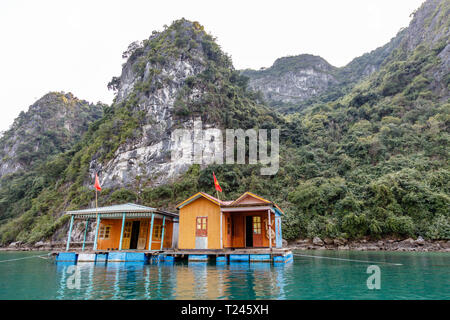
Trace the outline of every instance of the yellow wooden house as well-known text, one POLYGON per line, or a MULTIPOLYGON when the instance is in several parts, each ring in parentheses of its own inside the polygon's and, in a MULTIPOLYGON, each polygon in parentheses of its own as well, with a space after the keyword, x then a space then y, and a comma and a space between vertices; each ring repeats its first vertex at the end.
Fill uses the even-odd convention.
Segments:
POLYGON ((116 205, 104 207, 69 211, 65 212, 71 217, 71 219, 66 250, 69 250, 71 233, 74 220, 85 220, 86 222, 83 244, 83 250, 84 250, 88 225, 92 221, 96 221, 95 237, 93 250, 104 250, 108 251, 121 250, 161 250, 176 247, 178 232, 178 214, 165 211, 154 208, 131 203, 116 205))
POLYGON ((179 249, 216 249, 239 248, 282 248, 282 242, 281 219, 284 212, 275 203, 250 192, 246 192, 237 199, 232 201, 223 201, 203 192, 199 192, 177 205, 179 212, 179 228, 178 245, 179 249))

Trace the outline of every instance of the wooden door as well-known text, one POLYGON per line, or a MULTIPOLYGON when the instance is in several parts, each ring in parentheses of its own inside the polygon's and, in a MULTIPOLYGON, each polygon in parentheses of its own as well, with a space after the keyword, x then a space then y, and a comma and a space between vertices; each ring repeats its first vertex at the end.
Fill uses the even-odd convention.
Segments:
POLYGON ((232 247, 233 245, 233 229, 232 218, 229 214, 225 216, 225 237, 224 246, 227 247, 232 247))
POLYGON ((128 249, 130 248, 130 244, 132 228, 132 221, 126 221, 125 224, 123 236, 122 245, 122 249, 128 249))
POLYGON ((241 215, 233 215, 232 219, 233 233, 232 242, 233 240, 233 247, 240 248, 245 247, 245 216, 241 215))
POLYGON ((141 220, 139 235, 137 249, 140 250, 144 250, 146 244, 148 232, 149 222, 148 220, 143 220, 142 222, 141 220))
POLYGON ((262 239, 262 221, 261 216, 253 216, 252 219, 253 239, 253 247, 261 247, 263 246, 262 239))
POLYGON ((140 225, 140 221, 138 220, 136 220, 132 222, 132 227, 130 243, 129 249, 137 249, 138 241, 139 237, 140 225))
POLYGON ((195 248, 198 249, 207 249, 208 247, 208 218, 205 216, 201 217, 197 217, 196 219, 196 223, 195 244, 195 248))

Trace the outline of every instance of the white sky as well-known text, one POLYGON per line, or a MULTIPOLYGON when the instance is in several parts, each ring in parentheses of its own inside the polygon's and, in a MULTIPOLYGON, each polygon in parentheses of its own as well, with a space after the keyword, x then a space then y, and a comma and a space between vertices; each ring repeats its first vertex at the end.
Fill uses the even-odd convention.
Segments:
POLYGON ((120 75, 122 62, 121 54, 132 41, 147 39, 153 30, 161 30, 164 25, 182 17, 200 22, 210 34, 216 37, 223 50, 231 55, 236 69, 268 67, 279 57, 307 53, 319 55, 335 66, 343 66, 354 58, 385 44, 402 28, 409 24, 411 14, 424 0, 299 0, 294 1, 274 0, 224 0, 218 1, 206 0, 174 1, 166 0, 150 1, 128 0, 124 1, 114 0, 41 0, 37 1, 13 0, 0 0, 0 7, 0 131, 6 130, 22 110, 26 111, 31 104, 49 91, 60 91, 71 92, 79 98, 94 102, 111 103, 114 94, 105 87, 112 77, 120 75))

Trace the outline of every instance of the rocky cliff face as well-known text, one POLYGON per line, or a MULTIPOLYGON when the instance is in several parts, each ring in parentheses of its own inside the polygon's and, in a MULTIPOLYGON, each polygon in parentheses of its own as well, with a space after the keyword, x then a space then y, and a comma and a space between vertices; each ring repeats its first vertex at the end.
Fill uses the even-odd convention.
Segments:
POLYGON ((414 12, 414 16, 409 26, 405 31, 401 42, 399 46, 402 50, 403 54, 409 54, 421 46, 427 49, 435 51, 440 61, 426 73, 434 80, 431 83, 431 87, 434 93, 441 97, 444 100, 449 98, 448 86, 450 81, 449 77, 450 63, 450 1, 446 0, 430 0, 423 3, 421 7, 414 12))
POLYGON ((337 68, 333 67, 321 57, 305 54, 297 56, 280 58, 269 68, 256 71, 248 69, 243 71, 242 74, 250 78, 250 87, 257 91, 261 91, 266 99, 269 101, 287 103, 295 103, 306 100, 323 92, 328 88, 338 82, 336 75, 337 68))
MULTIPOLYGON (((241 113, 241 117, 247 120, 253 118, 245 115, 245 110, 255 103, 250 100, 247 106, 240 108, 241 101, 235 104, 232 100, 244 96, 235 92, 230 93, 230 103, 227 103, 227 90, 244 90, 233 86, 242 78, 234 70, 230 60, 220 49, 211 36, 204 32, 202 25, 182 19, 177 21, 160 33, 155 32, 148 40, 130 45, 130 49, 125 55, 128 59, 123 68, 121 76, 113 79, 110 86, 118 90, 113 106, 116 115, 126 109, 138 123, 134 130, 133 135, 118 145, 109 159, 100 159, 101 150, 94 155, 89 165, 91 178, 96 172, 100 172, 100 181, 103 186, 115 188, 132 184, 140 178, 146 186, 155 186, 167 183, 187 170, 191 164, 182 160, 178 161, 171 161, 172 152, 194 148, 194 138, 178 140, 172 138, 172 132, 176 129, 193 129, 194 124, 202 121, 203 129, 225 125, 227 112, 234 121, 238 121, 238 117, 231 116, 234 111, 241 113)), ((195 146, 207 151, 209 143, 195 146)), ((85 182, 90 184, 90 178, 85 182)))
POLYGON ((435 92, 446 97, 447 86, 445 78, 450 68, 450 61, 449 26, 448 17, 450 13, 450 5, 448 1, 436 0, 431 0, 425 2, 416 12, 408 28, 403 29, 387 44, 353 60, 342 68, 333 67, 320 57, 305 54, 293 57, 285 57, 276 60, 271 68, 259 70, 243 70, 242 74, 250 78, 250 86, 257 91, 261 91, 268 103, 278 106, 284 104, 297 105, 296 109, 291 107, 290 111, 298 111, 304 107, 303 103, 312 98, 318 98, 323 101, 330 101, 344 95, 352 87, 361 80, 366 78, 380 69, 383 64, 399 58, 398 54, 401 52, 406 55, 412 52, 420 45, 441 50, 439 57, 442 62, 440 66, 429 71, 435 79, 433 86, 435 92))
POLYGON ((37 162, 43 162, 51 155, 57 154, 66 150, 73 146, 86 131, 90 123, 98 119, 102 116, 102 110, 101 106, 92 104, 84 100, 81 100, 75 97, 70 93, 62 93, 52 92, 47 94, 30 106, 27 112, 22 112, 14 122, 10 129, 5 132, 0 139, 0 178, 8 174, 14 173, 22 169, 28 169, 37 162))
MULTIPOLYGON (((131 106, 133 114, 141 114, 143 122, 136 137, 127 141, 119 146, 110 160, 105 163, 100 163, 94 158, 89 165, 93 175, 95 171, 100 172, 101 184, 106 187, 113 187, 124 186, 133 182, 138 175, 144 177, 153 185, 158 185, 187 170, 188 166, 181 163, 176 164, 171 161, 171 150, 175 148, 181 148, 177 141, 171 141, 171 132, 174 126, 185 128, 192 127, 193 122, 189 120, 174 121, 174 105, 180 90, 184 85, 187 78, 196 75, 205 70, 205 63, 204 54, 200 46, 202 36, 199 32, 198 38, 192 34, 189 36, 195 39, 198 47, 190 49, 190 56, 184 56, 180 52, 171 57, 161 49, 157 52, 152 53, 150 48, 160 41, 164 47, 164 41, 175 41, 175 34, 166 38, 168 31, 152 36, 146 44, 136 50, 124 66, 117 89, 115 104, 116 108, 132 99, 136 102, 131 106), (166 60, 162 62, 153 59, 160 54, 166 60), (143 83, 148 89, 143 89, 143 83)), ((191 29, 195 33, 193 25, 183 21, 182 30, 191 29)))

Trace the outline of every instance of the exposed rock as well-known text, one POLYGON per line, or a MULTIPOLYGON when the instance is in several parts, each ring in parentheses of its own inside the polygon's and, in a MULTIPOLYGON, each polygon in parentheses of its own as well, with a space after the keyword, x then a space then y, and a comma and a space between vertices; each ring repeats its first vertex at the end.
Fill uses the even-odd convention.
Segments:
MULTIPOLYGON (((100 184, 106 188, 116 188, 135 184, 136 177, 142 177, 147 185, 154 187, 170 182, 188 170, 193 162, 191 156, 195 148, 210 156, 199 160, 203 168, 207 165, 206 161, 210 161, 214 157, 214 152, 218 150, 215 143, 205 139, 205 132, 201 129, 217 128, 217 123, 204 123, 200 117, 189 117, 183 118, 175 113, 176 102, 181 92, 185 87, 188 78, 192 79, 207 69, 209 58, 201 42, 208 36, 205 32, 197 28, 195 23, 182 19, 175 22, 169 29, 152 35, 148 41, 132 55, 124 65, 117 89, 116 101, 113 107, 118 107, 122 104, 133 101, 132 112, 142 114, 141 118, 143 123, 136 130, 135 136, 121 144, 114 153, 113 157, 105 163, 99 161, 94 157, 90 163, 90 171, 91 179, 85 182, 86 186, 90 183, 96 172, 100 172, 100 184), (176 37, 185 37, 197 44, 189 49, 188 53, 181 51, 170 56, 163 48, 175 46, 174 32, 182 33, 176 37), (160 52, 155 53, 166 57, 163 64, 150 57, 155 45, 161 43, 165 43, 160 52), (183 129, 196 130, 194 134, 181 137, 173 136, 175 129, 183 129), (137 86, 148 86, 148 91, 137 86)), ((194 89, 188 98, 192 101, 202 101, 205 89, 194 89)))
POLYGON ((48 244, 42 241, 39 241, 35 243, 34 246, 36 248, 38 248, 43 247, 47 245, 48 244))
POLYGON ((313 242, 314 245, 323 246, 324 244, 324 242, 318 237, 314 237, 313 242))
POLYGON ((402 245, 410 245, 414 244, 414 239, 410 238, 408 238, 402 241, 401 242, 402 245))
POLYGON ((18 242, 13 242, 8 246, 11 248, 16 248, 20 247, 22 243, 21 241, 16 241, 18 242))
POLYGON ((328 245, 330 245, 334 243, 333 239, 329 238, 324 238, 323 242, 328 245))
POLYGON ((242 73, 250 78, 249 86, 256 91, 260 90, 269 101, 288 103, 293 103, 305 100, 325 91, 329 87, 337 82, 335 75, 337 68, 333 67, 321 57, 307 54, 303 54, 298 56, 285 57, 277 59, 271 67, 266 69, 257 71, 251 70, 244 70, 242 73))
POLYGON ((423 246, 425 243, 425 241, 420 235, 414 243, 418 245, 423 246))
POLYGON ((65 151, 73 146, 81 137, 83 133, 87 131, 89 124, 98 119, 102 116, 102 110, 101 105, 95 105, 75 97, 70 93, 51 92, 45 95, 28 108, 28 112, 23 112, 15 120, 10 129, 6 131, 0 139, 0 178, 7 174, 11 174, 23 169, 27 169, 31 167, 35 160, 43 161, 48 157, 54 154, 65 151), (52 137, 45 139, 42 137, 52 137))
POLYGON ((336 238, 338 239, 334 239, 333 242, 334 244, 339 246, 344 245, 348 242, 348 240, 341 238, 336 238))

